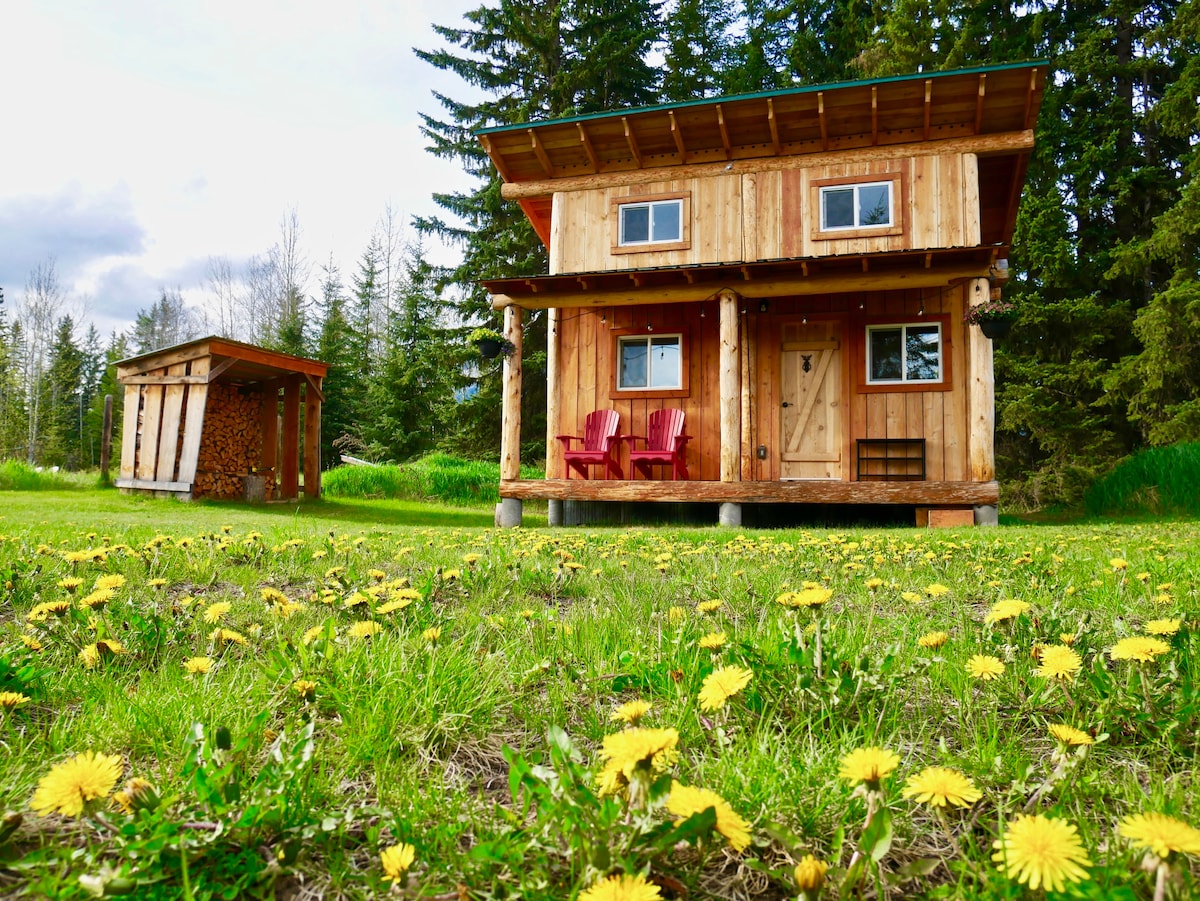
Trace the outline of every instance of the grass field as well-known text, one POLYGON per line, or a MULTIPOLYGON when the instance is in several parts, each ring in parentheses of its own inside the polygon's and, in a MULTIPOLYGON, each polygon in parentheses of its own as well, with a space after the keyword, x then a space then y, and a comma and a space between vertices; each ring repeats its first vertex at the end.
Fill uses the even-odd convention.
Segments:
POLYGON ((123 893, 142 898, 575 898, 1020 898, 1030 893, 1092 898, 1195 897, 1200 807, 1195 774, 1200 708, 1196 669, 1200 528, 1195 524, 1027 526, 965 531, 490 530, 491 510, 362 501, 259 507, 155 501, 84 489, 0 494, 0 782, 0 895, 67 898, 123 893))

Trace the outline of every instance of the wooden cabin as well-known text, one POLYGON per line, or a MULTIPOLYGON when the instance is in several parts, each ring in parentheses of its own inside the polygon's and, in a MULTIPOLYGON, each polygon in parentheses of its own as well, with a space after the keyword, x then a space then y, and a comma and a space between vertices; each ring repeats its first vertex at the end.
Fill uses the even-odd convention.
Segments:
POLYGON ((741 524, 744 504, 876 504, 914 507, 918 523, 995 523, 998 488, 995 478, 992 342, 963 318, 968 308, 1000 293, 1048 67, 1029 62, 711 99, 482 130, 480 140, 504 180, 503 196, 519 203, 550 252, 547 276, 486 280, 494 307, 505 311, 505 335, 518 349, 506 359, 499 522, 517 526, 523 498, 549 498, 552 523, 562 521, 562 503, 718 503, 721 523, 741 524), (684 411, 688 479, 630 477, 628 441, 616 451, 623 478, 568 478, 558 435, 579 435, 589 412, 617 410, 622 435, 645 435, 654 410, 684 411), (547 478, 522 481, 519 472, 522 321, 526 310, 549 310, 547 478))
POLYGON ((311 498, 320 495, 320 432, 322 389, 328 364, 264 349, 225 338, 207 337, 117 362, 118 380, 124 387, 120 476, 113 483, 125 493, 144 493, 188 499, 201 498, 264 500, 297 500, 302 462, 304 495, 311 498))

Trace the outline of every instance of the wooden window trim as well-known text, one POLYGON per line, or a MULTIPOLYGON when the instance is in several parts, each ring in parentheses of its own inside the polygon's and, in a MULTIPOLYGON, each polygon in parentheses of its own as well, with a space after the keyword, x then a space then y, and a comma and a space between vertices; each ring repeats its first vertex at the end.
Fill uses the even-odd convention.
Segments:
POLYGON ((811 239, 815 241, 827 241, 908 234, 909 230, 909 210, 905 201, 904 174, 901 170, 882 173, 814 179, 809 182, 809 195, 811 215, 811 239), (892 181, 892 196, 894 213, 892 225, 873 227, 822 230, 821 225, 820 189, 824 187, 836 187, 870 183, 881 183, 892 181))
POLYGON ((939 392, 952 391, 954 387, 952 366, 953 348, 950 325, 951 317, 947 314, 927 314, 922 317, 875 317, 858 321, 854 330, 855 375, 856 391, 860 394, 887 393, 939 392), (872 383, 868 381, 867 368, 869 364, 867 339, 868 327, 889 326, 897 327, 923 323, 939 323, 941 327, 942 379, 938 382, 912 382, 872 383))
POLYGON ((643 328, 615 328, 610 330, 610 351, 612 358, 610 392, 610 399, 653 399, 682 398, 690 396, 690 331, 686 326, 664 328, 659 332, 648 332, 643 328), (633 388, 620 388, 618 384, 620 364, 619 338, 632 336, 645 337, 652 337, 656 334, 680 336, 681 387, 677 389, 633 388))
POLYGON ((671 192, 657 194, 643 195, 613 196, 610 201, 610 218, 612 223, 611 242, 611 254, 626 254, 684 250, 691 249, 691 213, 690 208, 691 192, 671 192), (620 206, 664 201, 681 200, 681 240, 674 242, 648 242, 644 244, 620 245, 620 206))

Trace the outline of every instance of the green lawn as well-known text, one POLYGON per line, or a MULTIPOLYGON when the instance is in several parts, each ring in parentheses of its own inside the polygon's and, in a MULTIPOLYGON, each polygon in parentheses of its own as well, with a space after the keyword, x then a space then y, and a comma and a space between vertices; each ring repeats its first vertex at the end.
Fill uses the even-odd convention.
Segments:
POLYGON ((611 875, 642 876, 665 898, 797 898, 795 865, 808 855, 829 866, 823 897, 1024 898, 1018 864, 1084 898, 1152 898, 1158 876, 1169 896, 1195 895, 1200 833, 1166 824, 1168 845, 1145 871, 1136 815, 1155 811, 1200 824, 1194 775, 1200 707, 1195 668, 1200 529, 1193 523, 1016 526, 962 531, 637 529, 491 530, 491 509, 348 500, 297 505, 185 504, 82 490, 0 494, 0 693, 0 772, 0 895, 79 897, 128 890, 138 897, 375 897, 386 889, 413 898, 650 898, 653 889, 601 885, 611 875), (650 703, 635 727, 612 718, 623 703, 650 703), (920 786, 951 796, 945 808, 921 801, 920 786), (992 858, 1002 838, 1011 872, 992 858))

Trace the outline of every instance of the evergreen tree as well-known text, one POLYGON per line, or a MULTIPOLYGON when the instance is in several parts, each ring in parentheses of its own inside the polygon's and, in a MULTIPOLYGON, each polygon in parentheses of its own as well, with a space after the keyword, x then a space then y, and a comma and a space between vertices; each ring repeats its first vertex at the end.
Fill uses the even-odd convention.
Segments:
POLYGON ((435 450, 446 438, 456 405, 456 396, 466 385, 463 371, 465 354, 471 352, 464 347, 459 330, 447 326, 448 306, 437 287, 435 270, 424 258, 421 246, 406 247, 401 289, 390 325, 387 345, 380 372, 371 382, 367 400, 372 414, 363 424, 363 437, 374 456, 401 462, 435 450))
POLYGON ((46 465, 77 469, 81 466, 81 439, 83 423, 82 378, 84 367, 84 355, 75 338, 75 324, 69 315, 59 319, 50 353, 46 377, 43 382, 42 419, 40 438, 40 461, 46 465))
POLYGON ((19 360, 20 332, 18 323, 8 323, 3 291, 0 287, 0 460, 19 458, 24 447, 26 414, 23 394, 18 376, 21 366, 19 360))
MULTIPOLYGON (((655 38, 650 27, 658 18, 653 0, 635 0, 620 7, 626 14, 616 15, 617 5, 553 0, 501 0, 496 7, 482 6, 465 14, 465 27, 433 26, 452 49, 416 50, 417 56, 439 69, 454 73, 484 98, 470 103, 435 93, 446 118, 423 115, 423 130, 435 155, 457 161, 479 181, 472 191, 434 194, 434 201, 451 216, 419 218, 416 225, 423 234, 436 234, 462 248, 462 263, 439 276, 439 282, 459 286, 458 315, 463 322, 500 323, 478 281, 484 278, 544 274, 547 266, 546 250, 518 205, 501 199, 501 181, 473 132, 482 127, 558 117, 647 101, 653 73, 645 60, 655 38)), ((473 401, 460 407, 458 450, 475 456, 498 453, 500 392, 498 367, 485 372, 473 401)), ((540 312, 526 314, 522 415, 523 430, 527 438, 544 434, 546 316, 540 312)))
POLYGON ((734 49, 731 31, 734 16, 732 6, 725 0, 675 0, 666 21, 664 72, 660 99, 665 102, 679 102, 712 96, 725 92, 734 49))
POLYGON ((320 305, 322 324, 318 340, 317 357, 329 366, 323 385, 324 401, 322 405, 321 436, 321 458, 326 467, 336 465, 339 459, 340 445, 346 437, 357 438, 359 422, 370 418, 364 401, 365 381, 362 375, 362 341, 346 317, 347 300, 339 271, 332 261, 324 268, 320 305))
MULTIPOLYGON (((99 358, 100 364, 85 419, 85 450, 89 465, 98 465, 103 434, 103 414, 105 397, 111 395, 113 400, 111 447, 113 451, 113 461, 119 464, 120 432, 123 422, 124 389, 117 380, 116 363, 132 356, 127 337, 121 333, 113 332, 109 337, 106 347, 99 358)), ((90 333, 94 333, 94 326, 90 333)))

